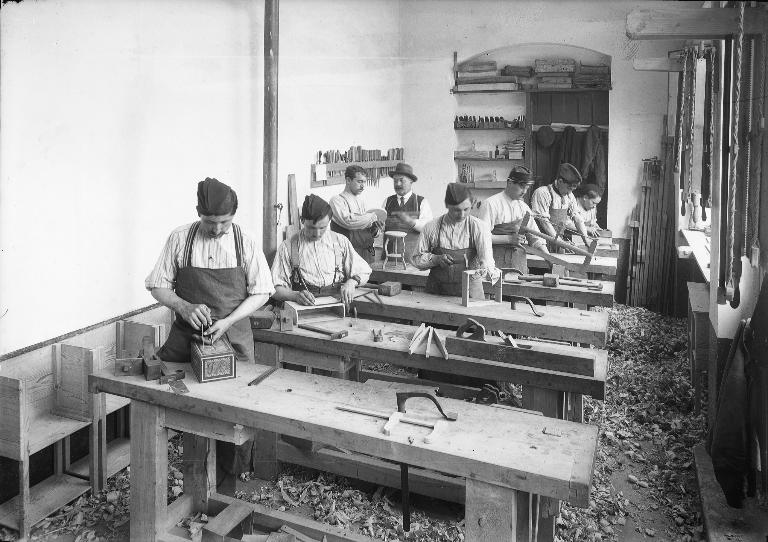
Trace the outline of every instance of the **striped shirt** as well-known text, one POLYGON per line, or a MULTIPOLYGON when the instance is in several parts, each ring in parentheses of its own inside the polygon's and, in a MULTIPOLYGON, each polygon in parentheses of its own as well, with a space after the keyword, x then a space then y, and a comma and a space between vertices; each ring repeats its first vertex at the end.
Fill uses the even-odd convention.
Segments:
MULTIPOLYGON (((149 291, 153 288, 165 288, 174 289, 177 272, 184 264, 184 247, 189 230, 195 223, 191 223, 175 229, 168 238, 154 268, 145 280, 145 286, 149 291)), ((199 231, 192 244, 191 267, 213 269, 224 269, 237 267, 234 229, 230 227, 226 233, 218 238, 207 237, 199 231)), ((246 233, 242 231, 243 245, 242 261, 246 276, 248 295, 270 295, 274 292, 268 266, 264 255, 258 248, 254 239, 246 233)))
POLYGON ((426 224, 419 237, 418 247, 413 256, 413 265, 420 269, 425 270, 436 266, 437 255, 431 252, 438 246, 444 249, 458 250, 467 248, 471 245, 470 236, 474 233, 473 244, 478 256, 468 263, 470 269, 485 270, 485 278, 494 281, 498 279, 501 271, 496 268, 492 250, 492 243, 490 229, 487 224, 478 218, 470 215, 465 219, 455 223, 448 220, 445 214, 430 221, 426 224))
MULTIPOLYGON (((341 270, 344 276, 335 277, 337 281, 346 280, 354 276, 358 277, 363 285, 367 282, 371 273, 371 269, 367 262, 359 256, 345 236, 327 230, 319 240, 313 242, 306 240, 302 232, 299 236, 299 268, 306 283, 311 286, 320 287, 333 285, 336 266, 336 254, 334 245, 340 249, 342 260, 341 270)), ((291 285, 290 278, 292 269, 290 239, 286 239, 280 246, 272 266, 272 279, 274 286, 283 286, 290 289, 291 285)))
MULTIPOLYGON (((530 208, 522 199, 514 200, 508 196, 506 192, 502 191, 488 198, 481 203, 479 214, 479 218, 487 223, 492 231, 495 225, 503 224, 516 223, 520 224, 526 213, 532 214, 530 208)), ((545 240, 529 234, 527 237, 528 244, 533 247, 545 244, 545 240)), ((540 232, 534 219, 530 217, 526 227, 533 231, 540 232)))

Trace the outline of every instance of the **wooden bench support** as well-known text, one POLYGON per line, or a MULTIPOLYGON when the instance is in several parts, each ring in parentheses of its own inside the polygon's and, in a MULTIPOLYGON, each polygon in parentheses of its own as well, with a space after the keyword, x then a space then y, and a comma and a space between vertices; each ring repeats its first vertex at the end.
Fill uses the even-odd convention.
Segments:
POLYGON ((471 479, 466 479, 466 502, 474 504, 468 504, 465 513, 465 539, 469 541, 492 540, 519 540, 517 529, 518 521, 517 500, 517 493, 514 489, 506 488, 471 479))
POLYGON ((131 469, 131 488, 150 488, 151 490, 130 501, 130 516, 145 518, 142 523, 132 522, 130 534, 130 542, 143 542, 157 539, 164 529, 167 512, 167 489, 166 484, 168 469, 167 453, 168 431, 165 425, 165 409, 143 402, 135 401, 131 402, 131 456, 143 458, 141 467, 131 469))

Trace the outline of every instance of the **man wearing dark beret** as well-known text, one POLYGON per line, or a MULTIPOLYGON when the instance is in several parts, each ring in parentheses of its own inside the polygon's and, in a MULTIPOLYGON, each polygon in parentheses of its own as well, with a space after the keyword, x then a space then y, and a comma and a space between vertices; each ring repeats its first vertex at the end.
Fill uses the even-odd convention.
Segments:
POLYGON ((284 241, 279 248, 272 266, 272 278, 275 289, 273 298, 278 301, 293 301, 302 305, 314 305, 316 296, 339 296, 344 303, 349 305, 354 297, 355 288, 359 285, 367 282, 371 272, 370 266, 354 249, 348 238, 329 229, 332 213, 332 207, 319 196, 312 194, 305 197, 301 212, 302 227, 300 231, 284 241))
POLYGON ((481 279, 485 278, 495 282, 500 276, 500 272, 495 266, 492 250, 490 228, 484 222, 469 214, 473 204, 471 193, 463 183, 451 183, 447 186, 445 198, 446 213, 428 222, 420 234, 418 246, 413 258, 413 263, 417 268, 430 271, 427 281, 426 292, 435 294, 455 296, 461 296, 461 279, 463 272, 468 269, 476 269, 482 271, 475 275, 476 279, 470 282, 470 297, 478 299, 485 299, 481 279))
MULTIPOLYGON (((248 316, 262 306, 274 291, 267 263, 254 238, 242 230, 233 220, 238 204, 237 195, 230 187, 214 178, 208 178, 198 183, 197 198, 198 221, 177 228, 169 236, 154 268, 145 281, 145 286, 157 301, 173 310, 176 315, 167 340, 157 353, 161 360, 173 362, 189 362, 191 341, 195 335, 202 335, 214 342, 226 334, 234 350, 238 362, 254 362, 254 344, 248 316)), ((240 450, 239 467, 232 444, 222 443, 218 448, 219 465, 231 475, 237 475, 241 469, 250 470, 243 463, 248 460, 247 442, 240 450)))
POLYGON ((539 187, 533 193, 531 200, 531 208, 537 219, 538 225, 544 233, 553 236, 559 235, 557 229, 565 226, 570 218, 578 231, 588 246, 587 232, 583 222, 577 212, 577 202, 572 192, 582 181, 581 175, 576 167, 568 163, 562 163, 559 167, 555 180, 549 185, 539 187))
POLYGON ((426 223, 433 217, 431 208, 428 201, 422 196, 415 194, 412 190, 412 186, 418 179, 410 165, 405 163, 398 163, 395 168, 390 174, 393 180, 394 194, 385 199, 382 206, 387 213, 385 225, 385 232, 394 231, 404 232, 406 236, 404 241, 405 247, 404 257, 407 262, 411 261, 412 255, 418 244, 419 235, 426 223))
MULTIPOLYGON (((486 222, 491 229, 494 259, 498 267, 516 269, 524 274, 528 273, 527 257, 518 234, 519 228, 522 220, 526 214, 532 215, 530 208, 522 199, 528 189, 534 182, 533 176, 529 169, 523 166, 517 166, 511 170, 504 190, 488 198, 481 204, 479 218, 486 222)), ((544 240, 529 234, 526 239, 529 245, 547 251, 546 244, 544 240)), ((527 227, 538 232, 535 221, 531 219, 527 227)))

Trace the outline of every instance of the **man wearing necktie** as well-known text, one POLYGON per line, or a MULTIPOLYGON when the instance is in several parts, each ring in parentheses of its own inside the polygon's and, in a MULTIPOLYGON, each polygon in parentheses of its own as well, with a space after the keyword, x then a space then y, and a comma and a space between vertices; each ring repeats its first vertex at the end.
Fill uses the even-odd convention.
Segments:
POLYGON ((406 262, 411 262, 412 256, 418 245, 419 235, 426 223, 432 219, 432 210, 427 200, 422 196, 416 195, 412 190, 412 184, 418 180, 411 166, 405 163, 398 163, 395 169, 391 174, 395 194, 387 198, 381 206, 387 211, 387 218, 385 224, 385 231, 398 231, 406 233, 404 255, 406 262))

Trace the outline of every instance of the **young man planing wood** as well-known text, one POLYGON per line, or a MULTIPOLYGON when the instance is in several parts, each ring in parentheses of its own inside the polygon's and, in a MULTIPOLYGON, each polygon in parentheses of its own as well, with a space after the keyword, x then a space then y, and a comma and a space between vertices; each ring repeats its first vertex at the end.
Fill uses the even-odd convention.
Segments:
POLYGON ((562 163, 558 168, 557 176, 551 184, 537 188, 532 194, 531 203, 531 208, 542 232, 554 237, 559 235, 557 227, 565 227, 569 219, 573 221, 576 231, 584 240, 585 244, 589 244, 587 237, 587 231, 582 220, 577 212, 578 203, 573 193, 574 189, 579 186, 582 180, 581 174, 574 166, 568 163, 562 163))

